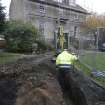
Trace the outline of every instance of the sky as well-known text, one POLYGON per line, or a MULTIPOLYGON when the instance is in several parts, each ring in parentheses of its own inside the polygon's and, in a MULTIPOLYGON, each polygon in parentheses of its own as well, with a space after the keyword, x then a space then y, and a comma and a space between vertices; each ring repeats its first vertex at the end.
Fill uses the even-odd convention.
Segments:
POLYGON ((90 13, 90 11, 97 12, 99 14, 105 13, 105 0, 76 0, 77 3, 80 4, 80 5, 88 10, 89 10, 90 13))
MULTIPOLYGON (((76 3, 80 5, 86 9, 90 11, 88 12, 94 11, 92 12, 97 12, 99 14, 105 13, 105 0, 76 0, 76 3)), ((7 17, 9 12, 9 8, 10 2, 12 0, 1 0, 3 6, 6 6, 6 10, 4 11, 7 13, 7 17)))
POLYGON ((10 1, 12 0, 1 0, 2 5, 5 6, 5 12, 7 15, 8 18, 9 11, 10 1))

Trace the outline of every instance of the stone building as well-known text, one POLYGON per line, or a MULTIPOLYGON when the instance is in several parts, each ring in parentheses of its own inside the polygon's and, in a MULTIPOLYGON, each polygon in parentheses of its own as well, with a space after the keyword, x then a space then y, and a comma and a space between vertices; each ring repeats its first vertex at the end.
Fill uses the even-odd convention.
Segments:
POLYGON ((87 11, 78 5, 76 4, 75 0, 11 0, 10 9, 10 20, 21 20, 30 22, 38 28, 42 36, 42 38, 48 42, 53 42, 54 38, 54 33, 56 33, 58 28, 60 24, 64 27, 64 32, 67 33, 68 37, 73 36, 78 37, 81 31, 80 28, 80 24, 85 20, 87 13, 87 11))

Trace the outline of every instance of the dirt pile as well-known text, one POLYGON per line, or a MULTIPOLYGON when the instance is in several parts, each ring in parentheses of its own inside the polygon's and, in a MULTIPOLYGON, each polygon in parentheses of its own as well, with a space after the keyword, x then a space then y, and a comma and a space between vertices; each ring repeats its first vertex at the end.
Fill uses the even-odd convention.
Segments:
POLYGON ((26 86, 22 86, 20 90, 20 91, 24 91, 23 92, 19 92, 19 93, 18 97, 16 101, 16 105, 64 105, 64 101, 63 101, 61 92, 58 87, 56 83, 53 81, 55 80, 52 80, 48 81, 44 81, 40 82, 40 85, 35 88, 34 89, 31 83, 27 84, 23 84, 26 86), (55 84, 55 86, 53 85, 55 84))
POLYGON ((57 80, 53 73, 50 72, 52 68, 49 66, 42 63, 47 60, 47 61, 51 62, 47 59, 51 56, 47 55, 48 56, 39 55, 39 57, 29 57, 21 59, 16 62, 8 64, 2 65, 0 65, 0 105, 65 105, 65 104, 61 90, 61 89, 57 80))

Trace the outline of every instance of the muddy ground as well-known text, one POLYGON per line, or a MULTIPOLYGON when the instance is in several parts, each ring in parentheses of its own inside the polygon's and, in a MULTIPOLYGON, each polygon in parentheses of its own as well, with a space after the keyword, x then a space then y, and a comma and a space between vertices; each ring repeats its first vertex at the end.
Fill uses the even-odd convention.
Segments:
MULTIPOLYGON (((56 75, 55 65, 51 63, 52 54, 42 54, 42 55, 34 56, 33 55, 29 56, 25 56, 15 62, 10 63, 2 65, 0 65, 0 105, 73 105, 73 104, 69 98, 63 92, 62 94, 62 90, 58 82, 56 75)), ((97 105, 105 105, 105 104, 101 103, 97 103, 97 105)), ((86 104, 82 104, 80 105, 84 105, 86 104)), ((76 104, 79 105, 81 104, 76 104)), ((77 74, 76 75, 77 77, 77 74)))
POLYGON ((29 56, 23 58, 18 60, 18 61, 3 65, 0 65, 0 105, 65 105, 61 89, 55 75, 54 74, 55 71, 52 71, 52 67, 50 65, 46 65, 47 62, 50 62, 50 58, 49 60, 47 59, 51 56, 47 54, 47 55, 29 56))

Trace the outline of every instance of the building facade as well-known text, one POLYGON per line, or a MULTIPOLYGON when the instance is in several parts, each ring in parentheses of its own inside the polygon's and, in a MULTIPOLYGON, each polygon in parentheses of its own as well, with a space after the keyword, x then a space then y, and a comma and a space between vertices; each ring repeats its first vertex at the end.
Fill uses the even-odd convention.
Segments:
POLYGON ((75 3, 75 0, 11 0, 10 9, 10 20, 22 20, 28 22, 30 22, 38 28, 40 33, 41 33, 43 39, 47 41, 48 42, 52 43, 54 39, 54 33, 56 33, 59 26, 60 25, 62 25, 64 29, 64 31, 66 34, 67 32, 69 37, 72 36, 78 37, 81 31, 80 29, 82 21, 83 22, 84 22, 87 14, 87 11, 75 3))

